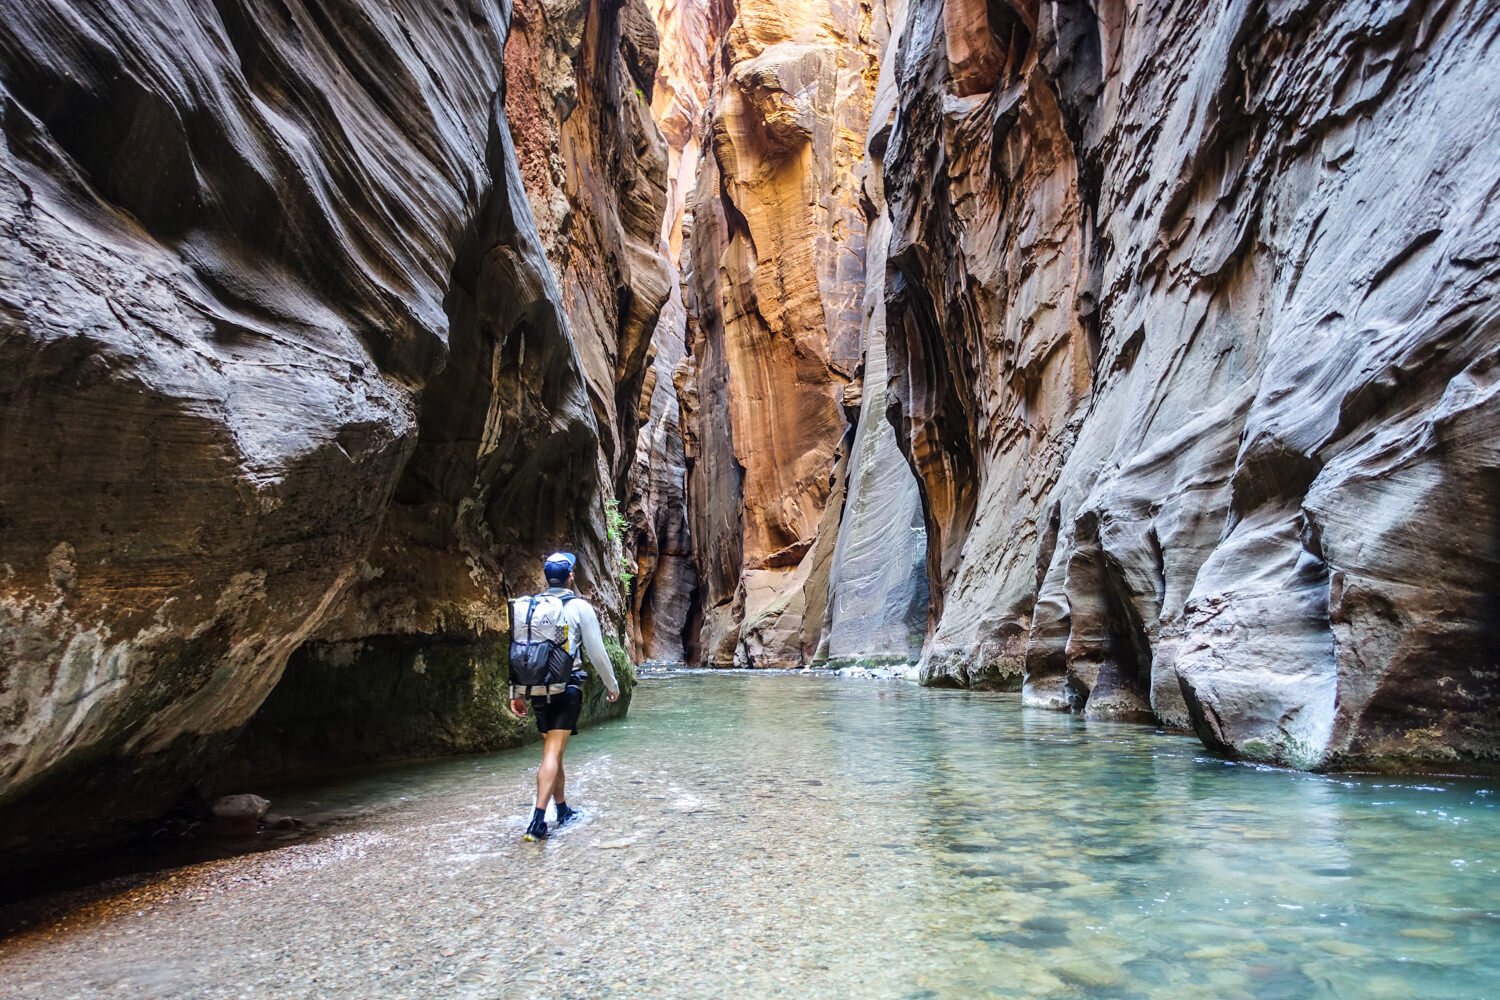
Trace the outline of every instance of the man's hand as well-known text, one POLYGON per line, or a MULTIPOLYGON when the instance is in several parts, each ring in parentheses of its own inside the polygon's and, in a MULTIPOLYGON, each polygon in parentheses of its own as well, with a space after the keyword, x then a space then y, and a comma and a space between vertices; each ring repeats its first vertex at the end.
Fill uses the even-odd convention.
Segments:
POLYGON ((527 712, 527 706, 525 700, 521 698, 512 698, 510 701, 510 707, 513 713, 519 717, 524 717, 527 712))
POLYGON ((613 692, 607 692, 607 702, 613 703, 617 701, 621 693, 618 690, 613 692))

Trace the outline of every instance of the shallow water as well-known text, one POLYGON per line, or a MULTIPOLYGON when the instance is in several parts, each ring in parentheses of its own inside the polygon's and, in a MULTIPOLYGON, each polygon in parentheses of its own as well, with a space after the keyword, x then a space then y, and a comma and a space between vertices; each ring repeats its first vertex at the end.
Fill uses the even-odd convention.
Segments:
POLYGON ((60 922, 0 943, 0 991, 9 996, 508 996, 1175 997, 1500 996, 1500 789, 1492 782, 1315 776, 1223 763, 1192 739, 1020 708, 1015 698, 808 675, 680 674, 646 679, 627 720, 582 733, 568 748, 570 801, 587 809, 587 820, 545 844, 521 844, 536 749, 396 768, 273 796, 277 810, 322 818, 331 831, 315 842, 166 873, 82 907, 60 922))

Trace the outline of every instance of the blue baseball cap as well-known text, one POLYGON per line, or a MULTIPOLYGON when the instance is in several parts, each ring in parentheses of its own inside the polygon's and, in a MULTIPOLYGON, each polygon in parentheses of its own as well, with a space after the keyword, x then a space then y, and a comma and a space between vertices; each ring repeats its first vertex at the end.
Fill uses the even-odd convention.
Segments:
POLYGON ((543 571, 545 577, 564 577, 572 572, 578 559, 572 552, 559 551, 551 554, 544 560, 543 571))

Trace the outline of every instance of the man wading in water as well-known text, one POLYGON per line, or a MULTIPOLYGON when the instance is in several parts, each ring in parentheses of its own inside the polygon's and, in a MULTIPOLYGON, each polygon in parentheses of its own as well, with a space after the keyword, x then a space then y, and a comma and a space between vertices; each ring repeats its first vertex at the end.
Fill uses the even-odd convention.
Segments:
POLYGON ((573 593, 575 555, 562 551, 548 556, 542 568, 549 588, 539 594, 512 601, 512 628, 510 706, 517 717, 525 717, 528 697, 544 742, 534 812, 523 839, 530 841, 547 838, 549 830, 544 817, 549 798, 555 803, 558 829, 577 818, 578 813, 566 804, 563 756, 569 735, 576 734, 587 674, 583 667, 584 655, 603 681, 610 703, 619 699, 619 686, 602 639, 598 616, 589 603, 573 593))

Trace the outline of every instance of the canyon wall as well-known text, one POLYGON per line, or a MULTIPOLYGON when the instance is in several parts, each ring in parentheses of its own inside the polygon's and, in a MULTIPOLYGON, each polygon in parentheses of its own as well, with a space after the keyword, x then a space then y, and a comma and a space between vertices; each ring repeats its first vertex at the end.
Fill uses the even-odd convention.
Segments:
POLYGON ((697 581, 688 504, 688 458, 678 384, 691 368, 688 352, 690 313, 684 299, 682 240, 692 225, 688 202, 702 159, 701 128, 710 102, 719 13, 705 0, 654 0, 650 5, 659 38, 659 54, 650 110, 667 147, 666 201, 656 236, 656 251, 668 273, 669 293, 652 336, 652 356, 641 401, 641 426, 636 443, 635 466, 626 514, 631 532, 625 549, 634 577, 631 623, 634 649, 642 660, 664 663, 687 662, 697 581))
MULTIPOLYGON (((128 832, 204 778, 293 662, 299 690, 330 692, 395 672, 388 706, 426 704, 412 692, 443 686, 445 711, 475 714, 468 749, 511 739, 487 692, 503 668, 504 597, 536 587, 538 555, 560 545, 575 549, 605 617, 621 617, 621 588, 604 506, 630 477, 650 335, 669 280, 654 251, 664 195, 664 152, 646 110, 655 61, 651 19, 639 5, 518 6, 515 35, 502 4, 333 3, 77 4, 8 0, 0 30, 5 118, 0 214, 8 240, 0 315, 0 839, 7 859, 128 832), (436 649, 445 669, 425 671, 436 649)), ((448 748, 441 739, 385 749, 402 754, 448 748)))
POLYGON ((929 589, 925 566, 926 534, 918 482, 902 456, 892 423, 887 419, 889 374, 886 341, 886 257, 891 233, 889 207, 886 202, 881 157, 896 124, 897 102, 895 64, 906 13, 905 0, 893 0, 892 4, 872 6, 874 37, 883 55, 869 128, 863 190, 868 226, 866 242, 861 392, 855 436, 849 458, 847 494, 831 565, 822 654, 832 666, 911 663, 921 656, 928 618, 929 589))
POLYGON ((4 278, 0 288, 0 845, 8 860, 129 832, 204 780, 239 740, 238 773, 512 744, 524 734, 494 695, 504 673, 505 597, 536 588, 539 554, 569 547, 603 616, 650 659, 752 667, 904 660, 919 655, 927 683, 1020 689, 1025 704, 1190 728, 1223 752, 1304 767, 1484 767, 1500 754, 1499 220, 1495 206, 1499 9, 1451 2, 1227 3, 921 0, 820 5, 692 0, 422 4, 0 0, 4 278))
POLYGON ((1496 44, 1500 13, 1493 5, 1358 2, 1203 5, 1164 3, 912 0, 895 68, 901 105, 883 160, 892 227, 886 297, 894 424, 921 484, 934 615, 923 667, 928 682, 1021 687, 1025 703, 1194 728, 1209 746, 1251 758, 1309 767, 1478 767, 1500 756, 1500 455, 1498 451, 1500 212, 1493 197, 1500 171, 1488 150, 1498 120, 1496 44))
POLYGON ((862 353, 865 221, 860 182, 878 52, 869 5, 776 4, 756 1, 710 9, 716 53, 699 140, 703 154, 688 207, 692 220, 685 252, 694 335, 682 383, 692 534, 700 582, 695 651, 702 662, 719 665, 796 666, 811 662, 823 644, 830 568, 843 504, 862 353))

